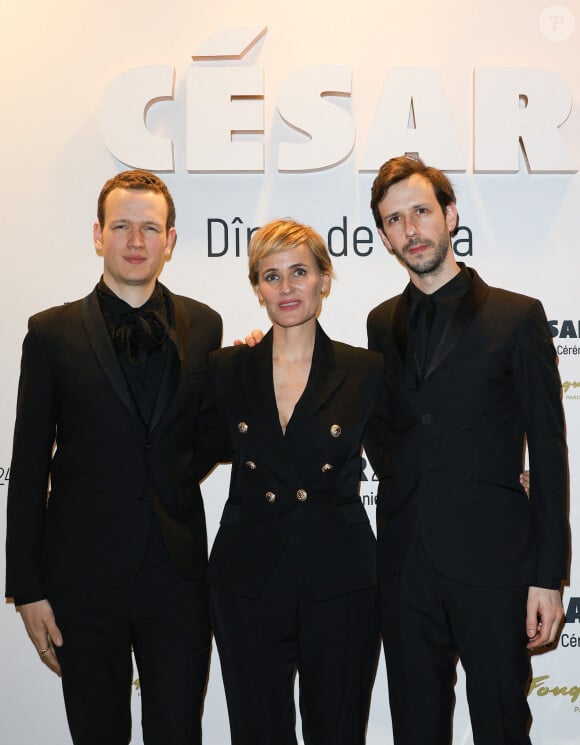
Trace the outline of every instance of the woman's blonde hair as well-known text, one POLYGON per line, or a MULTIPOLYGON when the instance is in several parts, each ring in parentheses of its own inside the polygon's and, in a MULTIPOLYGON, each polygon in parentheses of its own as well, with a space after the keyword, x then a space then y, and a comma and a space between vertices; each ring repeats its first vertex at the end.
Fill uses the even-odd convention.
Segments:
POLYGON ((300 245, 305 245, 311 252, 321 273, 328 275, 329 281, 323 296, 329 295, 332 275, 332 264, 326 243, 318 233, 310 227, 296 222, 290 219, 278 219, 268 223, 254 233, 249 243, 248 252, 249 279, 253 287, 257 287, 259 280, 259 265, 261 260, 273 254, 293 248, 300 245))

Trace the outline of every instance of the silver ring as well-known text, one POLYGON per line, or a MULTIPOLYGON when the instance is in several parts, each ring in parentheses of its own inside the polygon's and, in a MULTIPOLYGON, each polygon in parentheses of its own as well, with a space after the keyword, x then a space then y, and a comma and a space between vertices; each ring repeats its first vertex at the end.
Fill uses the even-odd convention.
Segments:
POLYGON ((49 651, 49 648, 44 648, 46 649, 39 649, 38 652, 41 656, 45 654, 49 651))

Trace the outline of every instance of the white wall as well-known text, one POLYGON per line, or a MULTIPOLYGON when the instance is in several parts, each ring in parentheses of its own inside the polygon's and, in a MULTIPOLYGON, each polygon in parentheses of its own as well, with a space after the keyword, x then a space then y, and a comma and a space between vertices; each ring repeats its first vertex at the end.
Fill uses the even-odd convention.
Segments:
MULTIPOLYGON (((4 513, 21 342, 30 313, 86 294, 97 281, 101 268, 92 248, 91 229, 101 183, 125 166, 106 149, 99 123, 102 97, 114 79, 131 69, 151 66, 175 67, 175 98, 152 105, 146 121, 153 135, 173 140, 174 170, 163 174, 176 199, 179 237, 175 253, 162 279, 172 290, 202 299, 221 311, 225 324, 225 344, 266 321, 247 283, 244 256, 207 257, 207 220, 217 218, 246 227, 285 214, 311 224, 324 235, 346 217, 350 235, 347 255, 335 259, 337 279, 321 320, 331 336, 364 346, 366 314, 374 305, 403 288, 407 276, 373 235, 372 253, 363 259, 352 251, 352 229, 373 224, 367 202, 374 173, 361 170, 380 123, 377 165, 409 143, 435 165, 465 169, 451 175, 457 190, 461 222, 473 231, 472 255, 467 258, 487 281, 542 298, 550 320, 573 321, 576 336, 580 335, 578 228, 580 145, 580 1, 544 12, 550 4, 536 0, 506 0, 385 3, 374 0, 335 3, 298 0, 280 6, 264 0, 210 4, 177 0, 167 6, 148 0, 8 3, 0 0, 0 123, 0 221, 2 236, 0 335, 2 351, 0 417, 0 503, 4 513), (238 135, 235 142, 264 144, 264 172, 197 173, 186 170, 186 150, 199 132, 209 98, 188 96, 187 79, 196 79, 196 71, 236 68, 263 70, 263 108, 264 134, 238 135), (284 143, 308 143, 308 138, 284 122, 276 105, 285 106, 290 83, 308 105, 303 68, 336 65, 352 67, 352 93, 331 99, 330 117, 308 151, 329 161, 354 133, 354 149, 339 164, 310 172, 278 172, 284 143), (241 61, 193 62, 192 57, 211 33, 235 26, 269 27, 266 34, 241 61), (404 67, 435 68, 414 73, 415 132, 407 131, 409 102, 396 97, 411 75, 404 67), (521 68, 502 72, 491 85, 491 104, 485 101, 485 71, 474 89, 475 69, 521 68), (501 97, 515 79, 516 91, 529 96, 521 115, 501 97), (474 152, 482 153, 487 141, 492 172, 474 174, 474 152), (532 168, 546 173, 529 173, 516 143, 522 132, 532 168), (391 92, 384 109, 379 102, 385 80, 391 92), (563 113, 569 95, 572 113, 563 113)), ((39 663, 12 605, 0 609, 2 660, 0 667, 0 733, 12 745, 68 741, 59 681, 39 663)), ((535 745, 570 745, 577 741, 580 712, 580 628, 579 618, 566 625, 559 649, 534 658, 534 676, 549 676, 530 694, 535 745)), ((580 431, 580 355, 563 353, 580 347, 577 337, 559 338, 561 378, 571 384, 565 397, 572 475, 572 524, 579 536, 576 474, 580 431)), ((218 657, 214 652, 204 723, 206 745, 224 745, 229 739, 218 657)), ((368 745, 391 744, 384 666, 380 663, 369 726, 368 745)), ((214 536, 227 489, 227 469, 220 469, 205 485, 210 538, 214 536)), ((454 745, 472 744, 460 671, 454 745)), ((565 606, 580 593, 578 560, 574 560, 571 587, 565 592, 565 606)), ((416 681, 417 716, 422 714, 421 680, 416 681)), ((134 744, 141 743, 136 695, 134 744)), ((119 124, 126 123, 127 111, 119 110, 119 124)), ((224 124, 224 115, 214 118, 217 130, 224 124)), ((362 491, 373 492, 372 481, 362 491)))

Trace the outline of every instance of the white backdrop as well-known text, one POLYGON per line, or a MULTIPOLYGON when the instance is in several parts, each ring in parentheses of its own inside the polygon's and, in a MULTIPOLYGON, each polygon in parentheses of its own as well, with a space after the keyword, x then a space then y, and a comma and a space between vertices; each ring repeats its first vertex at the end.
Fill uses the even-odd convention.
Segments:
MULTIPOLYGON (((540 0, 455 0, 390 3, 373 0, 272 3, 263 0, 211 3, 177 0, 165 6, 151 0, 23 2, 0 1, 1 156, 0 219, 3 252, 1 270, 0 527, 2 535, 21 342, 30 313, 85 295, 97 281, 101 267, 92 249, 91 230, 101 183, 127 165, 160 169, 176 199, 178 245, 161 278, 172 290, 204 300, 223 313, 225 344, 266 321, 246 281, 245 230, 274 217, 289 216, 312 225, 332 241, 337 279, 321 320, 331 336, 364 346, 366 313, 405 285, 407 275, 379 244, 368 205, 373 171, 383 160, 404 150, 420 152, 431 164, 452 170, 466 241, 456 247, 488 282, 540 297, 553 324, 564 386, 572 476, 571 511, 573 530, 580 539, 576 481, 580 419, 580 280, 577 227, 580 201, 580 1, 557 6, 540 0), (234 40, 234 55, 252 46, 241 59, 206 60, 209 39, 219 31, 249 25, 246 43, 234 40), (242 100, 218 99, 220 87, 232 85, 239 69, 242 100), (163 99, 147 108, 147 133, 141 120, 149 98, 163 99), (236 226, 244 240, 236 257, 236 226), (259 42, 249 42, 267 26, 259 42), (224 251, 225 224, 230 246, 224 251), (339 94, 320 99, 323 90, 339 94), (527 156, 517 146, 521 135, 527 156)), ((59 681, 39 661, 11 604, 1 608, 0 734, 10 745, 68 742, 59 681)), ((580 586, 578 561, 573 559, 571 584, 563 599, 569 615, 557 650, 533 658, 534 681, 530 695, 535 745, 577 745, 580 720, 580 586)), ((230 742, 218 658, 214 652, 204 718, 206 745, 223 745, 230 742)), ((384 664, 381 660, 374 689, 368 745, 391 744, 384 664)), ((228 470, 222 467, 204 484, 210 541, 215 533, 227 489, 228 470)), ((458 678, 454 745, 472 745, 461 669, 458 678)), ((134 744, 140 745, 139 696, 134 694, 134 744)), ((363 482, 363 493, 372 516, 373 482, 363 482)), ((423 692, 416 680, 417 717, 421 715, 423 692)), ((223 35, 212 51, 225 55, 223 35)))

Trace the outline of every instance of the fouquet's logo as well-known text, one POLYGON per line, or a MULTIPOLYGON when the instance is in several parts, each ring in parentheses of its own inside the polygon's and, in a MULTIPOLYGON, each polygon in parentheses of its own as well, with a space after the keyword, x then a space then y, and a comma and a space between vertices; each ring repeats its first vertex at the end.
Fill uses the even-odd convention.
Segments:
POLYGON ((561 382, 565 400, 580 400, 580 381, 576 381, 565 380, 561 382))
POLYGON ((556 696, 567 697, 573 703, 577 701, 580 696, 580 685, 554 685, 551 680, 551 676, 546 674, 532 678, 528 693, 528 697, 535 696, 542 698, 549 696, 556 696))

